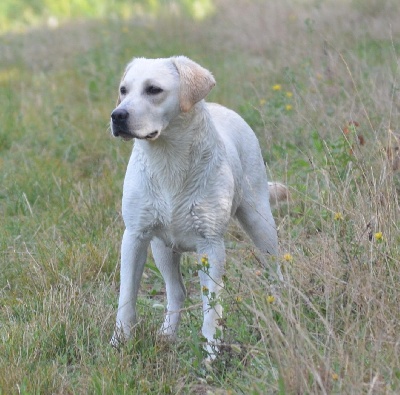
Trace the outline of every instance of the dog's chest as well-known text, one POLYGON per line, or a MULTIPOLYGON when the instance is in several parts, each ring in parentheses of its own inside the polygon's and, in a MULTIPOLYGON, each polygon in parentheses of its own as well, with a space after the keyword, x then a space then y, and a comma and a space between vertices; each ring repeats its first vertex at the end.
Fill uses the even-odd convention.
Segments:
POLYGON ((204 238, 207 231, 207 218, 201 214, 201 208, 189 200, 183 201, 179 199, 166 199, 162 209, 157 214, 157 224, 155 227, 155 236, 163 240, 166 245, 178 251, 195 251, 199 240, 204 238))
MULTIPOLYGON (((174 158, 164 152, 160 152, 149 159, 149 155, 140 150, 134 153, 134 155, 129 164, 124 189, 124 223, 136 233, 145 237, 157 237, 163 240, 166 245, 179 251, 195 251, 201 241, 220 232, 230 214, 230 205, 221 204, 218 195, 224 194, 223 202, 231 200, 231 191, 226 191, 218 185, 210 184, 210 180, 215 180, 215 173, 212 178, 208 167, 212 161, 207 157, 200 163, 195 165, 187 159, 178 154, 174 158)), ((203 158, 200 154, 195 157, 203 158)))

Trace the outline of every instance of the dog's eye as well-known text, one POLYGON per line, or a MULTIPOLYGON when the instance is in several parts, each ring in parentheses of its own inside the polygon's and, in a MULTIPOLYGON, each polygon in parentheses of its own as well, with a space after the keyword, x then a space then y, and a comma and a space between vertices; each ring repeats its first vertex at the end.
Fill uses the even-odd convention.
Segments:
POLYGON ((121 86, 120 89, 120 93, 121 95, 125 95, 127 92, 127 90, 125 86, 121 86))
POLYGON ((151 86, 146 87, 145 92, 150 95, 156 95, 164 91, 163 90, 163 89, 159 87, 153 85, 149 85, 151 86))

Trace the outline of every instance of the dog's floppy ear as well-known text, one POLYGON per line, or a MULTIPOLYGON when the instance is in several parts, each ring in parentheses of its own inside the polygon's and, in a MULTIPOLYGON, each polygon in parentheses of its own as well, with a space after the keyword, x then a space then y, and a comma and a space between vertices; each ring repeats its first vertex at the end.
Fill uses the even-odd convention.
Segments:
POLYGON ((215 80, 212 74, 207 70, 185 56, 179 56, 172 58, 173 62, 177 69, 180 77, 180 107, 182 112, 188 112, 196 103, 205 98, 210 91, 215 85, 215 80))

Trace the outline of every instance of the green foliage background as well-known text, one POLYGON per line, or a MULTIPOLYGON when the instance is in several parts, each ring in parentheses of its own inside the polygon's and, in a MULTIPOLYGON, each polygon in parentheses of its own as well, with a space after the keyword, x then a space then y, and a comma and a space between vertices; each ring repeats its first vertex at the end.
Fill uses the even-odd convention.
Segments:
POLYGON ((79 18, 102 19, 111 17, 128 19, 132 17, 141 17, 146 16, 154 17, 163 12, 171 6, 178 10, 195 19, 201 19, 211 14, 215 9, 212 0, 178 0, 174 1, 168 0, 61 0, 5 0, 0 3, 0 33, 12 30, 16 31, 44 23, 48 22, 50 18, 55 18, 60 21, 65 21, 72 18, 79 18))

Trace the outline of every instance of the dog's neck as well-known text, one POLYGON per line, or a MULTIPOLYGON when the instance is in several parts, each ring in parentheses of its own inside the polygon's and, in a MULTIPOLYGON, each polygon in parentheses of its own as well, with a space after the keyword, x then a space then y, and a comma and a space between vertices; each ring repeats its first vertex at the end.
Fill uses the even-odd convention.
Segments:
POLYGON ((205 172, 210 171, 218 162, 220 158, 215 156, 215 152, 221 152, 215 149, 215 145, 223 144, 216 130, 204 101, 200 101, 187 113, 182 113, 176 117, 155 141, 151 141, 139 140, 135 142, 135 146, 142 151, 144 160, 146 161, 146 171, 150 172, 152 177, 156 177, 159 181, 178 192, 188 184, 190 180, 197 181, 199 171, 205 172))

